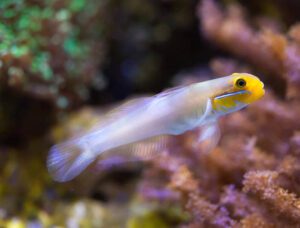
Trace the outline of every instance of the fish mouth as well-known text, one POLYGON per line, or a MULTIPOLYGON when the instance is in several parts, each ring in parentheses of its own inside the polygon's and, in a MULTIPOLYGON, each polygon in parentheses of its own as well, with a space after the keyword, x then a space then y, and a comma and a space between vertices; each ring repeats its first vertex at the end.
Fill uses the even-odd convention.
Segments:
POLYGON ((238 95, 251 94, 251 92, 247 90, 240 90, 238 91, 229 91, 216 96, 215 95, 215 99, 222 99, 224 98, 238 95))

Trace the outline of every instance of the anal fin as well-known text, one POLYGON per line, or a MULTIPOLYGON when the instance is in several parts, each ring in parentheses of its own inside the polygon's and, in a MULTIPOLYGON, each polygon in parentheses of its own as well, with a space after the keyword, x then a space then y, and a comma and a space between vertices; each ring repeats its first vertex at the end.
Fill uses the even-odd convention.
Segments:
POLYGON ((118 147, 107 151, 102 154, 98 157, 96 162, 97 164, 96 166, 101 169, 103 168, 105 169, 125 164, 127 163, 143 161, 148 161, 156 157, 167 148, 168 142, 170 136, 164 135, 155 137, 145 140, 118 147))

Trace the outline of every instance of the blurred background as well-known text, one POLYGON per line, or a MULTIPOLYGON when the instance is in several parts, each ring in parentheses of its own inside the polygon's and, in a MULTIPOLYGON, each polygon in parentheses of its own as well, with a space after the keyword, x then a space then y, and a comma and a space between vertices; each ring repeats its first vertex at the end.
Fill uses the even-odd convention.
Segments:
POLYGON ((294 227, 300 226, 300 187, 299 183, 300 127, 300 13, 300 2, 295 0, 256 1, 234 0, 128 0, 124 1, 110 0, 0 0, 0 227, 127 227, 131 228, 148 227, 294 227), (258 75, 265 84, 267 91, 263 99, 244 110, 225 117, 220 121, 222 136, 218 147, 208 154, 202 152, 194 132, 171 138, 167 150, 156 159, 145 162, 139 162, 106 169, 93 166, 73 181, 66 183, 58 183, 52 180, 47 171, 46 164, 47 153, 52 145, 92 126, 100 119, 103 113, 115 104, 134 96, 157 93, 166 88, 228 75, 234 72, 246 72, 258 75))

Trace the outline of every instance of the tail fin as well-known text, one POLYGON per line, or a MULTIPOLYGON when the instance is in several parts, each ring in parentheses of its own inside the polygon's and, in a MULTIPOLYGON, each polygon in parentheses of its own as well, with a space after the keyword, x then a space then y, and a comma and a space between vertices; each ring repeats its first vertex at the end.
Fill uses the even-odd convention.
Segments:
POLYGON ((89 146, 85 143, 83 144, 79 141, 72 140, 67 142, 56 145, 51 148, 49 154, 47 161, 47 166, 50 173, 54 180, 61 182, 69 181, 81 173, 87 166, 93 162, 96 157, 90 150, 89 146))

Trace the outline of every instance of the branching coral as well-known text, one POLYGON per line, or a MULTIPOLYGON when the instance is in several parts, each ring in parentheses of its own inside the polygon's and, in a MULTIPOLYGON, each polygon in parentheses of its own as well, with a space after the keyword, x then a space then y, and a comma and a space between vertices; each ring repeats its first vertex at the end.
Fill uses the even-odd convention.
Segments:
POLYGON ((191 217, 188 227, 207 226, 251 227, 258 225, 265 227, 275 227, 275 223, 288 226, 297 224, 299 212, 298 206, 299 182, 297 176, 299 172, 298 165, 298 158, 292 154, 297 153, 289 143, 296 140, 293 133, 298 126, 289 122, 298 117, 298 111, 290 109, 270 94, 265 100, 258 103, 244 111, 227 116, 221 122, 223 136, 219 146, 209 154, 203 153, 200 144, 195 143, 193 138, 195 132, 191 132, 185 135, 172 140, 166 152, 152 161, 152 166, 144 173, 145 177, 141 183, 142 189, 141 194, 149 199, 145 190, 157 185, 161 190, 169 187, 169 191, 164 190, 162 195, 152 195, 151 200, 170 201, 174 202, 179 201, 191 217), (277 128, 272 125, 277 121, 282 121, 287 127, 277 128), (277 109, 266 107, 274 102, 277 109), (267 169, 273 171, 263 171, 267 169))
POLYGON ((224 12, 214 1, 204 0, 199 8, 199 17, 201 20, 201 31, 211 40, 230 51, 234 54, 246 59, 252 63, 275 74, 277 74, 282 71, 282 67, 280 51, 275 51, 270 48, 273 46, 277 48, 281 46, 280 50, 285 46, 285 40, 281 39, 281 37, 276 35, 270 31, 257 32, 248 25, 242 8, 236 5, 232 5, 224 12))
POLYGON ((219 46, 225 49, 235 55, 242 58, 251 64, 272 77, 272 83, 279 87, 283 80, 287 82, 287 92, 286 94, 288 98, 299 98, 300 73, 299 62, 300 57, 299 36, 299 25, 292 26, 287 34, 285 34, 269 26, 263 26, 260 30, 256 31, 247 21, 245 13, 239 5, 231 5, 224 11, 212 0, 205 0, 201 2, 198 12, 198 15, 201 20, 201 30, 207 38, 219 46))
POLYGON ((297 224, 299 220, 300 216, 300 199, 295 196, 297 195, 290 193, 285 189, 281 188, 276 181, 278 177, 278 173, 274 171, 252 171, 245 174, 244 187, 244 191, 249 192, 254 194, 261 200, 271 205, 274 213, 284 216, 287 221, 291 220, 297 224))
POLYGON ((236 222, 228 216, 228 213, 225 207, 221 207, 210 202, 202 196, 199 190, 199 185, 198 181, 194 178, 188 168, 182 165, 172 176, 170 185, 173 190, 181 192, 181 198, 185 203, 185 207, 188 212, 192 215, 193 221, 191 225, 200 224, 205 225, 222 227, 233 226, 236 222))

